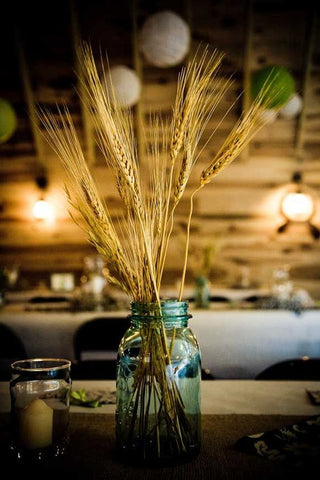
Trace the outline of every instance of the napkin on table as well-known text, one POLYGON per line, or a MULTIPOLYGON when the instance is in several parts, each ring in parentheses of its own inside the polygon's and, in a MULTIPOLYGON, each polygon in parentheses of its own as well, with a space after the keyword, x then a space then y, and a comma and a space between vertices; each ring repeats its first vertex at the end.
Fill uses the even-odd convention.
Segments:
POLYGON ((320 415, 314 415, 303 421, 276 429, 245 436, 239 439, 234 446, 237 450, 247 453, 263 457, 270 460, 283 461, 298 466, 302 466, 306 464, 320 462, 320 415))
POLYGON ((316 405, 320 405, 320 390, 314 390, 306 389, 306 391, 308 395, 311 402, 316 405))

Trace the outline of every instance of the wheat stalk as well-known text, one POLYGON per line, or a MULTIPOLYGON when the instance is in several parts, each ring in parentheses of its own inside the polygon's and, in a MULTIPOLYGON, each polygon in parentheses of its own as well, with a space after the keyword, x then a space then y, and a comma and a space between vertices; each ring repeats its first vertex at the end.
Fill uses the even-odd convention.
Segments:
MULTIPOLYGON (((90 46, 85 43, 79 53, 83 70, 84 87, 87 93, 86 100, 91 110, 95 112, 94 118, 98 135, 100 147, 107 161, 111 163, 114 168, 118 173, 118 180, 124 189, 121 195, 128 209, 133 207, 140 226, 140 231, 144 244, 144 252, 149 264, 148 272, 154 286, 153 296, 159 301, 159 293, 156 280, 156 269, 153 260, 154 256, 148 235, 148 230, 150 226, 146 220, 146 206, 140 187, 140 177, 137 165, 136 150, 133 139, 132 117, 129 111, 125 111, 116 101, 114 90, 109 91, 105 89, 99 76, 90 46)), ((107 85, 107 74, 103 69, 103 82, 107 85)))
MULTIPOLYGON (((106 205, 101 200, 94 181, 86 163, 69 111, 66 107, 63 111, 58 109, 60 124, 54 115, 46 110, 39 110, 38 114, 45 128, 44 136, 61 160, 68 174, 71 188, 66 187, 67 196, 71 206, 80 213, 85 225, 83 229, 88 233, 89 240, 112 266, 112 270, 116 270, 122 288, 131 295, 135 291, 136 277, 131 268, 120 240, 106 205)), ((70 213, 75 222, 79 225, 79 221, 70 213)))
POLYGON ((207 124, 231 82, 222 82, 216 78, 224 55, 216 50, 210 53, 209 48, 200 46, 196 51, 194 57, 180 73, 178 80, 175 104, 174 103, 171 127, 171 139, 169 151, 171 166, 169 177, 169 190, 173 189, 173 200, 170 208, 171 195, 167 197, 164 221, 166 228, 163 232, 161 252, 159 258, 160 267, 159 286, 162 278, 169 242, 173 227, 173 220, 174 212, 186 188, 192 169, 198 158, 196 151, 200 140, 207 124), (210 89, 215 84, 216 88, 220 87, 218 95, 210 95, 210 89), (175 167, 176 169, 176 181, 174 182, 175 167), (179 154, 182 149, 182 154, 179 162, 179 154))
POLYGON ((208 167, 201 173, 200 184, 201 187, 210 182, 239 155, 265 123, 261 114, 261 109, 259 104, 254 104, 244 116, 237 124, 228 136, 220 149, 208 167))
POLYGON ((234 161, 257 133, 267 122, 267 118, 263 116, 263 107, 266 109, 271 102, 270 89, 273 89, 272 84, 266 82, 257 98, 250 107, 247 113, 242 115, 223 143, 220 149, 208 167, 201 173, 199 185, 190 197, 190 207, 187 225, 185 254, 179 293, 179 301, 182 298, 184 286, 187 267, 189 242, 190 240, 190 229, 193 210, 193 204, 195 195, 208 183, 234 161))
POLYGON ((86 94, 83 100, 92 114, 98 137, 98 144, 104 155, 107 162, 111 164, 113 168, 121 174, 125 183, 138 210, 143 214, 141 199, 137 161, 137 154, 134 142, 132 119, 132 114, 129 109, 124 112, 123 108, 116 101, 114 90, 107 90, 106 86, 108 82, 108 73, 103 69, 102 76, 102 80, 97 69, 92 50, 89 44, 83 43, 77 53, 79 57, 82 73, 80 76, 86 94))

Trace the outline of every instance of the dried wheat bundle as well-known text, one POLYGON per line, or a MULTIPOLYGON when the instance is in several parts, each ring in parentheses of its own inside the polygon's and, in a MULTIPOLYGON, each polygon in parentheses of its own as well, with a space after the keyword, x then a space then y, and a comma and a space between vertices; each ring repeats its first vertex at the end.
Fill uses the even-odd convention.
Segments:
MULTIPOLYGON (((120 221, 114 221, 94 182, 68 109, 58 110, 58 120, 51 112, 41 109, 38 113, 47 140, 60 158, 69 178, 66 187, 70 205, 80 214, 82 227, 87 232, 89 240, 106 260, 110 272, 109 281, 121 288, 135 301, 147 302, 160 300, 160 291, 168 245, 174 222, 174 212, 183 195, 194 166, 200 154, 198 145, 209 120, 231 83, 231 79, 226 80, 218 73, 224 55, 216 51, 210 52, 209 47, 199 48, 194 57, 181 71, 177 81, 177 90, 171 118, 164 120, 154 114, 149 117, 152 128, 151 145, 148 154, 149 173, 142 172, 139 162, 133 124, 132 112, 117 103, 114 91, 104 87, 111 84, 110 74, 103 61, 99 72, 90 44, 82 43, 78 52, 82 72, 79 78, 82 83, 83 101, 91 113, 97 135, 97 142, 108 166, 113 170, 118 193, 124 207, 124 214, 120 221)), ((261 95, 246 114, 238 122, 211 163, 202 173, 199 186, 192 196, 185 259, 179 295, 181 299, 184 283, 193 195, 234 160, 264 123, 261 113, 261 95)), ((80 223, 71 212, 75 222, 80 223)))

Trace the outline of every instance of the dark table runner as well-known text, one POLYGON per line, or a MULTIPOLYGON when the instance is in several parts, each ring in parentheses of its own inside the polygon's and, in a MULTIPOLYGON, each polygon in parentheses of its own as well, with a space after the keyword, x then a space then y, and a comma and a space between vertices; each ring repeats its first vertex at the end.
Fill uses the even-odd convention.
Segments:
POLYGON ((201 452, 197 458, 187 463, 176 466, 156 469, 132 467, 122 463, 115 457, 115 424, 114 415, 94 413, 71 413, 71 441, 68 453, 63 458, 59 459, 52 464, 35 467, 18 466, 10 460, 7 451, 7 444, 10 432, 9 414, 0 414, 0 423, 1 427, 0 444, 1 477, 13 479, 28 478, 46 480, 50 479, 61 480, 90 480, 111 479, 134 480, 141 478, 148 480, 183 480, 204 480, 208 479, 219 480, 234 480, 238 479, 255 480, 263 479, 306 478, 306 465, 300 473, 296 467, 269 460, 238 451, 234 447, 238 439, 244 436, 288 425, 307 418, 302 416, 259 415, 202 415, 202 445, 201 452), (7 477, 3 476, 5 469, 8 469, 7 477))

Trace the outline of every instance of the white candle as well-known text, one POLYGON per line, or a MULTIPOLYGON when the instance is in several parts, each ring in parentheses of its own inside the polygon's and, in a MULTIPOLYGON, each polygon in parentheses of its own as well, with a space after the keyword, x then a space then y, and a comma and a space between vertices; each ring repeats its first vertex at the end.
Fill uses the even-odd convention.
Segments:
POLYGON ((20 426, 19 431, 21 444, 27 448, 32 449, 47 447, 52 444, 53 418, 53 409, 48 406, 42 399, 35 399, 23 409, 21 410, 20 417, 20 426))

